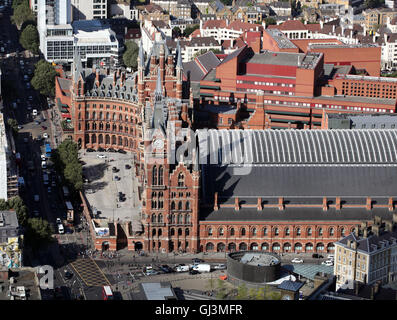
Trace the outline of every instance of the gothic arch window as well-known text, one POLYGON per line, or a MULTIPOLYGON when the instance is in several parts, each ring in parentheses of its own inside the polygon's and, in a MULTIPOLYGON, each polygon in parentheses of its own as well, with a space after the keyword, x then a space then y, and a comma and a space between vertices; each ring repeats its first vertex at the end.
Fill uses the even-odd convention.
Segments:
POLYGON ((96 111, 93 111, 92 116, 93 114, 93 119, 96 120, 96 111))
POLYGON ((263 236, 267 236, 268 232, 268 230, 265 226, 263 229, 263 236))
POLYGON ((112 144, 115 145, 116 143, 116 136, 114 135, 112 135, 112 144))
POLYGON ((290 235, 290 230, 287 226, 287 228, 285 228, 285 235, 288 236, 290 235))
POLYGON ((92 130, 96 130, 97 128, 97 124, 95 121, 92 125, 92 130))
POLYGON ((110 120, 110 113, 108 112, 106 112, 106 120, 110 120))
POLYGON ((211 227, 209 228, 208 229, 208 236, 212 236, 213 235, 213 231, 211 227))
POLYGON ((190 201, 186 201, 185 209, 188 210, 190 210, 190 201))
POLYGON ((122 137, 119 136, 118 139, 118 145, 121 146, 122 146, 122 137))
POLYGON ((173 200, 171 203, 171 210, 175 210, 175 203, 173 200))
POLYGON ((174 236, 175 235, 175 231, 174 228, 171 228, 170 233, 171 236, 174 236))
POLYGON ((110 144, 110 137, 107 133, 107 135, 105 135, 105 144, 110 144))
POLYGON ((183 187, 185 185, 184 181, 184 177, 183 173, 179 173, 178 178, 178 187, 183 187))
POLYGON ((103 135, 101 134, 99 134, 98 139, 98 143, 101 144, 103 143, 103 135))
POLYGON ((246 229, 244 228, 242 228, 240 234, 242 235, 240 236, 245 236, 246 234, 246 229))
POLYGON ((153 223, 157 222, 156 221, 156 215, 154 214, 152 214, 151 221, 153 223))
POLYGON ((80 121, 81 117, 81 112, 79 112, 78 114, 78 118, 80 121))
POLYGON ((103 114, 102 110, 99 114, 99 119, 102 120, 103 118, 103 114))
POLYGON ((158 176, 158 185, 163 185, 163 166, 160 165, 159 167, 158 176))
POLYGON ((296 236, 300 236, 301 234, 301 229, 298 227, 296 230, 296 236))
MULTIPOLYGON (((110 123, 106 123, 106 131, 109 131, 110 129, 110 123)), ((109 142, 110 144, 110 141, 109 142)))
POLYGON ((231 228, 230 231, 230 236, 234 236, 235 235, 235 231, 234 228, 231 228))
POLYGON ((218 232, 219 236, 223 236, 224 234, 224 229, 221 227, 220 227, 218 232))
POLYGON ((182 210, 182 201, 179 201, 178 204, 178 210, 182 210))
POLYGON ((187 227, 185 230, 185 236, 189 236, 189 230, 187 227))
POLYGON ((307 234, 308 236, 312 236, 312 228, 309 227, 307 230, 307 234))
POLYGON ((183 223, 183 219, 182 214, 178 214, 177 221, 178 224, 182 224, 183 223))
POLYGON ((330 237, 334 236, 334 228, 331 227, 329 230, 329 236, 332 236, 330 237))
POLYGON ((277 236, 279 235, 279 229, 276 227, 274 230, 274 235, 277 236))
POLYGON ((170 219, 172 224, 175 224, 175 215, 173 214, 171 214, 170 219))
POLYGON ((88 111, 87 112, 86 110, 85 115, 86 120, 88 120, 90 117, 90 115, 88 111))
MULTIPOLYGON (((116 123, 115 125, 114 123, 112 126, 112 131, 116 131, 117 127, 116 123)), ((115 141, 114 144, 116 143, 115 141)))
POLYGON ((157 209, 157 203, 154 199, 153 201, 152 199, 151 204, 152 209, 157 209))
POLYGON ((158 221, 157 219, 158 223, 162 223, 163 221, 163 215, 160 213, 158 216, 158 221))
POLYGON ((99 125, 99 130, 103 130, 103 124, 101 121, 99 125))
POLYGON ((191 218, 190 214, 187 214, 185 217, 185 222, 186 224, 190 224, 191 222, 191 218))
POLYGON ((78 125, 78 130, 81 130, 81 122, 79 122, 78 125))
POLYGON ((178 228, 178 236, 182 236, 182 229, 180 228, 178 228))
POLYGON ((119 114, 119 121, 122 121, 122 114, 119 114))
POLYGON ((152 170, 152 185, 157 185, 157 168, 155 165, 152 170))
POLYGON ((112 115, 112 120, 115 121, 116 119, 116 115, 114 112, 112 115))

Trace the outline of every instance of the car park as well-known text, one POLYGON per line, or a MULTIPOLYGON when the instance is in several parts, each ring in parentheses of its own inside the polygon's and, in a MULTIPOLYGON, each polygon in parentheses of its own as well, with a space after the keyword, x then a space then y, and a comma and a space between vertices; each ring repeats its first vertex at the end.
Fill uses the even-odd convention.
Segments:
POLYGON ((304 262, 303 259, 299 258, 295 258, 290 261, 293 263, 303 263, 304 262))

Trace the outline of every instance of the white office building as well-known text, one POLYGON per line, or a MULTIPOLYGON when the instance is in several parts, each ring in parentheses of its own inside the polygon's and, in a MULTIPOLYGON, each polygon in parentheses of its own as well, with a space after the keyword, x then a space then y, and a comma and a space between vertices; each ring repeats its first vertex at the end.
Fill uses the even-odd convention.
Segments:
POLYGON ((73 16, 73 21, 80 20, 106 19, 108 18, 107 9, 107 4, 108 6, 107 0, 72 0, 73 16))

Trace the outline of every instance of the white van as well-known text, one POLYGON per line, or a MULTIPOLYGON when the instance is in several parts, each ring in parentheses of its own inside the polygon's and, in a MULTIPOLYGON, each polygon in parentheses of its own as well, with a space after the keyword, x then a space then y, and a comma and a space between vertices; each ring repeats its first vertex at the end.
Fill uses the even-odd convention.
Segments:
POLYGON ((189 266, 184 265, 182 266, 177 266, 176 271, 177 272, 188 272, 189 270, 189 266))
POLYGON ((64 232, 64 228, 62 224, 60 224, 62 223, 58 224, 58 232, 59 234, 63 234, 64 232))

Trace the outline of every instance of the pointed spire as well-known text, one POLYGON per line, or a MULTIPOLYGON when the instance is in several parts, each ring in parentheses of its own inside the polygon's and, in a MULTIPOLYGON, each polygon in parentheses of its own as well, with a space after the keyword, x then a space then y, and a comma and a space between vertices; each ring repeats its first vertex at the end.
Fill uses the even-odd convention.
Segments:
POLYGON ((144 67, 144 62, 143 47, 142 38, 139 45, 139 53, 138 57, 139 61, 139 67, 144 67))
POLYGON ((161 75, 159 71, 158 74, 156 85, 155 93, 156 97, 158 95, 162 96, 163 93, 162 92, 161 75))
POLYGON ((182 56, 180 44, 179 40, 178 39, 177 46, 178 55, 177 58, 177 68, 181 68, 181 69, 183 68, 182 61, 182 56))

